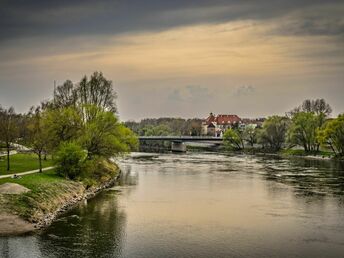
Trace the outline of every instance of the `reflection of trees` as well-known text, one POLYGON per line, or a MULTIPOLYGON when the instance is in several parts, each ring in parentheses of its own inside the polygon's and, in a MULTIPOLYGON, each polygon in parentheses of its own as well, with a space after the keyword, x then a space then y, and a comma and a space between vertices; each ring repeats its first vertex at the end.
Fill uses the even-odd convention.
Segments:
POLYGON ((122 248, 125 231, 126 217, 125 212, 118 207, 116 194, 110 191, 105 191, 97 196, 86 204, 81 205, 77 208, 72 210, 59 220, 55 222, 46 230, 39 237, 40 248, 43 255, 49 257, 116 257, 120 255, 122 248))
POLYGON ((138 183, 138 175, 137 173, 133 174, 131 170, 131 166, 125 166, 122 170, 122 172, 117 184, 117 185, 122 186, 130 186, 137 185, 138 183))
POLYGON ((304 159, 280 159, 278 158, 274 159, 270 158, 262 160, 263 167, 266 172, 265 177, 267 179, 294 186, 296 193, 305 196, 314 197, 318 199, 320 197, 329 194, 337 196, 341 200, 344 195, 344 163, 337 161, 316 160, 304 159))

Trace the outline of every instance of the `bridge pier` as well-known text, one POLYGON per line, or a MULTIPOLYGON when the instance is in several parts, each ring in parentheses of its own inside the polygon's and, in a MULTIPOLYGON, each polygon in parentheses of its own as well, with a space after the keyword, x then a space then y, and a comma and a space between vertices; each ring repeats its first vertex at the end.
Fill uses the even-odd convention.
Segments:
POLYGON ((186 147, 185 143, 184 143, 180 141, 172 141, 171 146, 171 151, 174 152, 186 152, 186 147))

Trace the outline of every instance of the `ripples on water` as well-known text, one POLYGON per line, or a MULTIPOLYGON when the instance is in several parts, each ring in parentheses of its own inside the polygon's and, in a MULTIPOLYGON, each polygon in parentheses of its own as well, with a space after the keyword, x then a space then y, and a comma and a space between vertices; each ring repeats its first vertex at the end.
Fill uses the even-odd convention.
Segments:
POLYGON ((80 205, 67 213, 38 235, 23 237, 0 238, 0 257, 207 257, 341 257, 344 252, 344 208, 343 204, 344 176, 344 168, 342 163, 314 160, 292 159, 238 155, 219 155, 206 153, 176 155, 166 154, 146 159, 124 159, 120 161, 123 174, 117 186, 80 205))

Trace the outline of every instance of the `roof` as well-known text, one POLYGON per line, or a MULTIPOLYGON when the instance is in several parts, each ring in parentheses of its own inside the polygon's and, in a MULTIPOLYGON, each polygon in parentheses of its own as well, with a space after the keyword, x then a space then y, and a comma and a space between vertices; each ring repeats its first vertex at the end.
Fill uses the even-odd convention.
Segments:
POLYGON ((215 117, 213 113, 209 113, 211 114, 204 120, 204 124, 209 125, 215 122, 218 125, 226 125, 240 122, 242 120, 236 115, 227 115, 221 114, 216 116, 215 117))
POLYGON ((221 125, 237 123, 241 121, 241 119, 236 115, 219 115, 216 117, 216 121, 218 125, 221 125))
POLYGON ((210 125, 211 123, 215 122, 216 118, 213 114, 214 113, 210 113, 210 115, 206 118, 204 122, 205 122, 206 125, 210 125))

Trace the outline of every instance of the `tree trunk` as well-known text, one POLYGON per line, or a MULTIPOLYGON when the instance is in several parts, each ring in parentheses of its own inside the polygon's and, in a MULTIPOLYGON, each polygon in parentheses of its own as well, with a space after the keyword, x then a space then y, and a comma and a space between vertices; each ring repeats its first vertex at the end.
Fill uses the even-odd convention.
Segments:
POLYGON ((38 153, 39 163, 39 172, 42 172, 42 157, 41 152, 38 153))
POLYGON ((7 150, 7 171, 11 170, 10 169, 10 146, 8 142, 6 146, 7 150))

